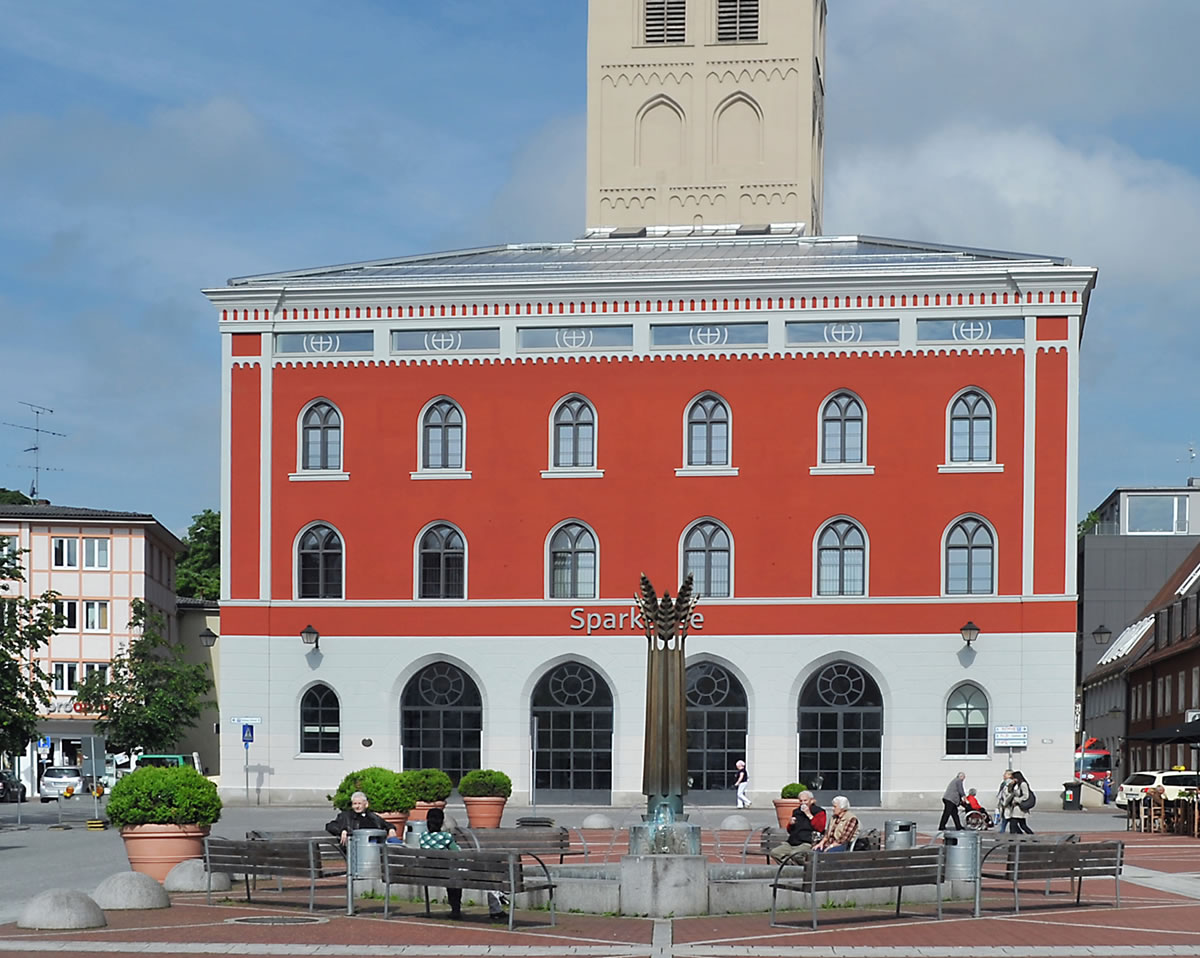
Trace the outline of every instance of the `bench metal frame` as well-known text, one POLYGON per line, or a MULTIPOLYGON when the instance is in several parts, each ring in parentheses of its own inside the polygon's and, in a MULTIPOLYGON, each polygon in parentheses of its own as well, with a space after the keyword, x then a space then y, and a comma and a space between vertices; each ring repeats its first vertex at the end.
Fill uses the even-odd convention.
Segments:
POLYGON ((1019 883, 1023 881, 1046 880, 1048 893, 1050 880, 1066 878, 1076 885, 1075 905, 1080 905, 1083 877, 1112 877, 1115 883, 1115 906, 1120 908, 1120 878, 1123 861, 1124 843, 1119 841, 1083 842, 1060 841, 1053 844, 1017 841, 997 844, 983 855, 980 865, 980 879, 976 887, 975 916, 979 918, 982 878, 1012 883, 1014 899, 1014 913, 1019 913, 1019 883), (1004 871, 1000 872, 985 872, 987 861, 998 849, 1005 849, 1004 871))
POLYGON ((246 886, 246 901, 252 903, 251 888, 257 886, 257 877, 262 876, 309 878, 309 911, 315 911, 315 891, 317 878, 341 878, 346 872, 341 857, 323 855, 323 849, 337 842, 327 837, 311 837, 274 840, 237 840, 210 836, 206 838, 204 858, 207 877, 207 903, 212 905, 212 874, 220 873, 243 876, 246 886))

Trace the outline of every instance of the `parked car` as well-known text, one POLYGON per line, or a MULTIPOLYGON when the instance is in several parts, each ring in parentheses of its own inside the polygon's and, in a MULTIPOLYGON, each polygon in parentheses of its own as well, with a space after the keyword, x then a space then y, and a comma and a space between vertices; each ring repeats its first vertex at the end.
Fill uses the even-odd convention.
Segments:
POLYGON ((0 802, 24 802, 27 797, 27 790, 25 785, 19 781, 10 770, 0 770, 0 802))
POLYGON ((44 770, 41 781, 40 792, 41 801, 45 803, 60 797, 65 797, 67 789, 71 789, 73 795, 83 794, 83 779, 81 767, 75 766, 50 766, 44 770))
POLYGON ((1200 788, 1200 773, 1184 769, 1170 769, 1166 770, 1137 772, 1126 778, 1119 786, 1114 800, 1116 805, 1123 808, 1131 801, 1139 801, 1148 789, 1160 785, 1164 786, 1165 791, 1164 796, 1168 801, 1178 799, 1182 790, 1200 788))

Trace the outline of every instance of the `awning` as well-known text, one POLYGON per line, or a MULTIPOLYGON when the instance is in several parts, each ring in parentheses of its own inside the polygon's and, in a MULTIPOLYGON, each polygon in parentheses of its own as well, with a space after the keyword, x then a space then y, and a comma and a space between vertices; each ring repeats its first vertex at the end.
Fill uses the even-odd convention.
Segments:
POLYGON ((1130 733, 1125 737, 1130 740, 1151 741, 1169 743, 1189 743, 1200 744, 1200 719, 1187 723, 1182 723, 1174 726, 1156 729, 1140 733, 1130 733))

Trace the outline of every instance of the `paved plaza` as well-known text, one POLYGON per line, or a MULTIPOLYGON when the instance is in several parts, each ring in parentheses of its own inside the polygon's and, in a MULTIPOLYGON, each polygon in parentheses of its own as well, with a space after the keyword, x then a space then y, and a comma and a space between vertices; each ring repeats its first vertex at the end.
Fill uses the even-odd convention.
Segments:
MULTIPOLYGON (((103 877, 128 868, 119 836, 114 831, 90 832, 81 825, 59 830, 55 806, 27 806, 17 827, 13 807, 0 808, 0 952, 8 954, 81 953, 421 956, 710 956, 789 956, 855 958, 926 956, 1120 956, 1141 953, 1200 956, 1200 843, 1186 837, 1125 833, 1123 817, 1110 810, 1083 812, 1039 812, 1033 822, 1044 831, 1081 833, 1085 839, 1121 838, 1129 842, 1121 908, 1113 908, 1114 882, 1101 879, 1085 881, 1082 906, 1076 908, 1065 884, 1022 892, 1022 913, 1013 915, 1011 890, 986 882, 982 918, 973 918, 970 900, 948 901, 942 922, 927 916, 933 905, 913 904, 897 920, 890 906, 824 909, 817 932, 808 927, 808 911, 783 913, 787 928, 771 928, 765 913, 709 917, 662 919, 558 913, 558 925, 549 928, 545 911, 518 911, 515 931, 489 922, 483 904, 467 907, 464 921, 449 921, 444 903, 427 919, 422 903, 400 902, 385 920, 380 899, 360 899, 355 917, 345 916, 344 886, 334 882, 322 887, 313 921, 307 910, 307 887, 289 883, 282 892, 261 890, 252 905, 238 899, 239 889, 207 906, 204 894, 175 895, 170 910, 107 913, 108 928, 77 932, 37 932, 17 928, 14 921, 26 900, 46 888, 76 888, 91 892, 103 877)), ((318 828, 329 814, 328 808, 226 808, 213 833, 236 837, 249 828, 318 828)), ((859 810, 865 827, 881 827, 885 818, 916 820, 921 844, 934 838, 935 813, 859 810)), ((587 814, 600 810, 622 825, 636 819, 636 809, 539 808, 562 824, 579 825, 587 814)), ((706 836, 705 852, 712 858, 734 861, 741 857, 735 833, 725 832, 719 846, 706 836)), ((692 818, 709 831, 716 828, 733 809, 688 808, 692 818)), ((598 856, 619 858, 621 841, 604 840, 605 832, 587 832, 598 856)), ((752 809, 746 814, 754 828, 770 823, 773 811, 752 809)), ((527 811, 509 809, 506 822, 527 811)))

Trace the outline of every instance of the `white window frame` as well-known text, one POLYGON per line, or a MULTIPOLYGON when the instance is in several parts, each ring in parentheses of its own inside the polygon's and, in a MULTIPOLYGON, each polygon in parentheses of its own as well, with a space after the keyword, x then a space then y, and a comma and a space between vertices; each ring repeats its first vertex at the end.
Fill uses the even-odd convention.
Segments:
POLYGON ((470 562, 469 553, 470 549, 469 540, 459 525, 447 519, 441 518, 427 523, 421 527, 414 539, 412 548, 413 562, 412 596, 414 600, 422 603, 448 605, 462 605, 467 603, 470 595, 469 584, 470 562), (463 596, 459 598, 421 598, 420 593, 421 553, 420 544, 425 534, 432 528, 443 525, 452 528, 463 541, 463 596))
POLYGON ((4 533, 0 535, 0 557, 8 555, 17 556, 20 550, 19 537, 15 534, 4 533))
POLYGON ((51 547, 52 569, 79 569, 79 537, 58 537, 52 537, 51 547), (59 563, 59 543, 63 543, 64 562, 59 563), (70 561, 70 554, 73 550, 74 554, 74 562, 70 561))
POLYGON ((684 405, 682 416, 682 466, 674 471, 677 477, 696 477, 700 476, 717 477, 738 476, 739 468, 733 465, 734 431, 734 417, 732 404, 720 393, 712 389, 704 389, 692 396, 684 405), (691 409, 700 400, 707 396, 712 396, 723 404, 727 417, 727 454, 726 463, 722 465, 689 465, 690 442, 689 419, 691 409))
POLYGON ((1123 495, 1124 501, 1120 506, 1120 533, 1124 535, 1137 536, 1160 535, 1183 535, 1189 533, 1185 530, 1190 530, 1190 496, 1186 493, 1177 493, 1164 492, 1160 493, 1128 493, 1123 495), (1164 498, 1169 497, 1173 499, 1173 528, 1169 531, 1160 530, 1138 531, 1133 531, 1128 528, 1129 518, 1129 507, 1132 500, 1142 498, 1164 498), (1181 500, 1183 505, 1185 532, 1175 532, 1180 522, 1179 508, 1181 500))
POLYGON ((84 680, 88 679, 92 674, 99 673, 103 676, 103 681, 107 684, 110 672, 111 663, 107 662, 84 662, 82 672, 84 680))
POLYGON ((295 757, 300 760, 342 760, 345 741, 345 726, 343 716, 342 701, 343 697, 329 680, 317 679, 301 688, 295 701, 294 712, 297 722, 296 726, 297 736, 295 757), (308 692, 319 685, 324 685, 336 697, 338 704, 338 752, 308 752, 303 750, 304 727, 302 717, 303 701, 308 692))
POLYGON ((594 602, 600 595, 600 539, 595 530, 590 524, 579 518, 571 517, 556 523, 547 534, 544 544, 544 598, 549 601, 559 601, 575 603, 589 600, 594 602), (553 570, 551 544, 557 533, 564 527, 572 524, 580 525, 591 535, 595 546, 594 592, 593 596, 561 597, 552 597, 553 570))
POLYGON ((834 602, 860 600, 870 596, 870 538, 862 522, 849 515, 839 514, 830 517, 819 524, 812 538, 812 573, 811 596, 817 599, 834 602), (829 526, 838 521, 849 522, 857 528, 864 540, 863 592, 859 594, 822 595, 819 591, 819 542, 822 534, 829 526))
POLYGON ((735 587, 735 572, 736 568, 735 539, 727 523, 711 515, 700 516, 685 524, 678 540, 677 553, 678 582, 682 583, 686 574, 686 553, 685 544, 689 534, 697 525, 707 522, 716 523, 726 534, 729 541, 729 591, 727 596, 707 596, 701 593, 701 599, 710 598, 714 601, 721 601, 734 598, 736 594, 735 587))
POLYGON ((325 519, 317 519, 305 524, 297 533, 293 541, 291 553, 292 575, 292 595, 294 600, 305 603, 343 603, 346 599, 346 578, 348 562, 348 545, 346 537, 336 525, 325 519), (299 596, 300 564, 299 545, 304 535, 315 526, 326 526, 336 533, 341 541, 342 551, 341 576, 341 594, 340 598, 320 597, 303 597, 299 596))
POLYGON ((569 478, 602 478, 605 471, 599 467, 598 447, 599 427, 599 418, 596 406, 589 398, 580 393, 573 392, 563 396, 552 405, 548 421, 548 469, 541 471, 541 477, 546 479, 569 478), (574 467, 558 466, 555 461, 556 419, 557 413, 564 404, 576 400, 587 404, 592 414, 592 455, 593 465, 589 467, 574 467))
POLYGON ((51 686, 54 693, 72 694, 76 692, 80 676, 80 663, 72 661, 56 661, 52 663, 51 676, 51 686))
POLYGON ((417 417, 417 444, 416 449, 418 468, 409 474, 412 480, 433 480, 437 479, 460 480, 470 480, 473 474, 467 469, 468 455, 468 418, 462 404, 449 395, 439 394, 429 399, 421 408, 417 417), (454 404, 462 418, 462 463, 459 469, 427 467, 424 460, 424 420, 427 412, 432 406, 441 401, 447 401, 454 404))
POLYGON ((112 549, 110 536, 84 536, 82 540, 83 568, 89 570, 107 571, 111 569, 111 555, 112 549), (100 551, 101 544, 103 548, 103 563, 98 562, 96 554, 100 551), (94 554, 89 557, 89 552, 94 554))
POLYGON ((55 612, 64 618, 62 630, 76 632, 80 630, 80 617, 79 600, 73 599, 57 599, 55 603, 55 612))
POLYGON ((1000 539, 992 522, 977 512, 967 512, 954 517, 944 528, 941 537, 939 558, 940 570, 940 595, 965 600, 986 596, 1000 596, 999 587, 1000 563, 1000 539), (971 592, 950 594, 947 590, 947 569, 948 565, 947 542, 950 531, 961 521, 968 518, 976 520, 988 528, 992 537, 992 590, 986 593, 975 593, 971 592))
POLYGON ((108 633, 112 631, 110 602, 106 600, 82 600, 83 604, 81 623, 83 632, 108 633), (104 621, 103 625, 92 627, 88 625, 94 608, 97 619, 102 617, 104 621))
POLYGON ((868 407, 862 397, 855 391, 846 387, 840 387, 828 393, 817 405, 817 464, 809 469, 810 475, 874 475, 875 467, 868 462, 868 407), (862 461, 858 463, 828 463, 824 462, 823 423, 823 415, 826 405, 835 397, 843 394, 852 397, 859 405, 862 410, 862 461))
POLYGON ((937 466, 938 472, 950 474, 969 473, 1002 473, 1005 466, 997 461, 998 417, 997 403, 988 391, 977 385, 968 385, 954 393, 946 404, 944 430, 945 438, 944 461, 937 466), (978 392, 989 405, 991 412, 990 459, 985 461, 954 462, 951 457, 952 435, 952 411, 956 402, 968 392, 978 392))
POLYGON ((288 475, 289 481, 349 481, 350 475, 346 468, 346 417, 338 404, 326 396, 318 396, 305 403, 296 418, 296 471, 288 475), (303 467, 304 445, 304 419, 310 409, 318 403, 325 403, 331 406, 338 415, 340 422, 340 456, 341 468, 335 470, 327 469, 307 469, 303 467))
POLYGON ((985 752, 976 754, 962 753, 950 753, 945 751, 945 742, 950 701, 955 692, 967 685, 973 686, 983 695, 986 706, 986 720, 984 724, 985 729, 990 730, 992 726, 992 696, 982 683, 975 679, 969 678, 959 681, 950 688, 943 699, 942 708, 943 721, 942 732, 943 758, 949 760, 975 761, 991 759, 994 746, 990 735, 985 736, 985 752))

